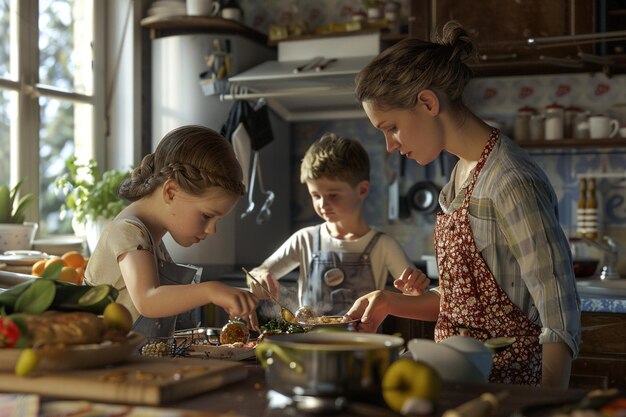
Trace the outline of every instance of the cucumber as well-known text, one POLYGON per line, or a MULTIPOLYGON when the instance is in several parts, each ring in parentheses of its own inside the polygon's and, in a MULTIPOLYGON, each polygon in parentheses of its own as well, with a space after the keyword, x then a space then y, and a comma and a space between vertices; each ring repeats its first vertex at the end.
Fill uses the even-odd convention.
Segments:
POLYGON ((20 294, 15 303, 14 310, 16 312, 21 312, 31 314, 39 314, 49 309, 53 302, 56 292, 56 288, 55 281, 48 279, 43 278, 33 281, 32 283, 25 291, 20 294))
POLYGON ((8 314, 13 311, 15 307, 15 304, 18 298, 35 280, 30 280, 16 285, 0 293, 0 307, 3 307, 8 314))
POLYGON ((491 350, 496 353, 502 351, 512 345, 516 341, 516 337, 498 337, 485 340, 484 345, 491 350))

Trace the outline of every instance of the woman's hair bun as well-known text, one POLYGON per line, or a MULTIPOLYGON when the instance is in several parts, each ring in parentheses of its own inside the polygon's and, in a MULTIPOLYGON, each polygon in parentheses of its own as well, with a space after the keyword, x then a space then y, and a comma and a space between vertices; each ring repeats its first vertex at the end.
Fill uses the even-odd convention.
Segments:
POLYGON ((451 50, 450 61, 459 60, 462 62, 475 58, 476 54, 476 49, 473 41, 469 34, 458 21, 452 20, 446 23, 443 27, 440 34, 436 33, 432 34, 432 42, 440 44, 449 47, 451 50))

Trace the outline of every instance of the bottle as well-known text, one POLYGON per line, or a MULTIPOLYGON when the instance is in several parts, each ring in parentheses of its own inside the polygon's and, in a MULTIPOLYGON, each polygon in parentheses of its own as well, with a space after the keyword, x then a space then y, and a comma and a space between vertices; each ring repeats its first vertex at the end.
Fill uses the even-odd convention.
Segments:
POLYGON ((588 189, 586 203, 587 233, 586 231, 585 237, 592 239, 596 239, 598 236, 598 214, 596 194, 596 183, 594 178, 590 178, 588 181, 588 189))
POLYGON ((577 206, 577 235, 581 237, 585 237, 587 232, 586 205, 587 203, 587 180, 584 178, 580 178, 579 183, 579 198, 577 206))

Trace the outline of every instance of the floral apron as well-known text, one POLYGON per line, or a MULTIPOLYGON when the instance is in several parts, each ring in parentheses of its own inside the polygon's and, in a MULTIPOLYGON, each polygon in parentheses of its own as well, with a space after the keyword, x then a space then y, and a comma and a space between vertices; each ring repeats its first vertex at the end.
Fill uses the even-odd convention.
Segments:
POLYGON ((440 311, 435 330, 435 340, 440 341, 451 336, 459 334, 459 329, 468 329, 470 336, 482 341, 495 337, 514 336, 517 340, 508 348, 494 355, 492 371, 489 378, 491 382, 533 385, 539 385, 541 380, 541 346, 539 342, 540 327, 529 320, 526 316, 509 298, 496 281, 477 248, 473 238, 469 217, 470 198, 479 175, 499 136, 499 131, 494 129, 474 171, 461 207, 448 214, 438 213, 434 236, 438 268, 440 272, 439 281, 441 292, 440 311))
POLYGON ((321 251, 321 224, 313 234, 313 253, 309 268, 308 284, 303 299, 304 305, 312 306, 317 309, 319 313, 327 315, 344 315, 359 297, 377 289, 376 287, 370 259, 370 254, 382 233, 378 232, 374 235, 362 253, 346 253, 321 251))

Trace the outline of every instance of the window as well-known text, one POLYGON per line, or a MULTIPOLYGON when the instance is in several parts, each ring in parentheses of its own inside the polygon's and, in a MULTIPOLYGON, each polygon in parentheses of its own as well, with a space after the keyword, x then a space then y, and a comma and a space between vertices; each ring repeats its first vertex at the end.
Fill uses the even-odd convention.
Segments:
POLYGON ((61 219, 59 215, 62 198, 54 189, 54 180, 65 171, 65 160, 74 154, 82 161, 97 157, 95 150, 95 132, 100 131, 103 111, 100 107, 104 76, 95 72, 103 69, 102 24, 94 18, 103 15, 105 2, 94 0, 0 0, 0 183, 14 185, 23 178, 23 191, 37 193, 39 197, 39 209, 37 213, 29 213, 28 219, 39 221, 39 235, 72 233, 71 218, 61 219))

